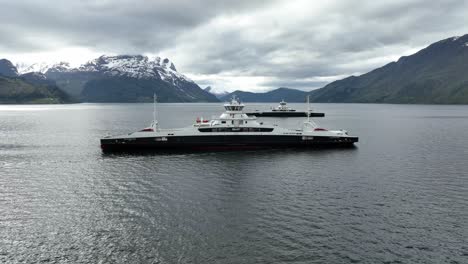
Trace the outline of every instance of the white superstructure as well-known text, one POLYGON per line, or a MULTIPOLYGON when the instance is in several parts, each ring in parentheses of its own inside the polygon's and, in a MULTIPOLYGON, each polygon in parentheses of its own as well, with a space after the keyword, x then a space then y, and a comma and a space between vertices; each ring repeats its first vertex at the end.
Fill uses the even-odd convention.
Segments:
POLYGON ((289 112, 294 112, 297 111, 287 106, 287 104, 283 99, 278 106, 272 109, 272 111, 289 112))

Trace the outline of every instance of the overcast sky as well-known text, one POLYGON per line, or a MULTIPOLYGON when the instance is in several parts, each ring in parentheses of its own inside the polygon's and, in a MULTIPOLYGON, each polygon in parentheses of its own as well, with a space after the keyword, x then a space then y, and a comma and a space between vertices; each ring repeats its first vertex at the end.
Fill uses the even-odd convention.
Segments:
POLYGON ((289 87, 307 90, 321 87, 327 83, 354 74, 361 74, 416 51, 438 40, 468 33, 468 0, 429 1, 425 0, 360 1, 352 0, 331 1, 291 0, 278 1, 248 0, 225 1, 221 0, 155 0, 149 1, 127 0, 83 0, 79 1, 49 0, 0 0, 1 11, 0 20, 0 56, 19 63, 70 61, 73 65, 78 65, 103 54, 141 54, 167 57, 174 62, 178 70, 192 78, 202 87, 209 85, 218 91, 239 89, 253 91, 263 91, 279 87, 289 87))

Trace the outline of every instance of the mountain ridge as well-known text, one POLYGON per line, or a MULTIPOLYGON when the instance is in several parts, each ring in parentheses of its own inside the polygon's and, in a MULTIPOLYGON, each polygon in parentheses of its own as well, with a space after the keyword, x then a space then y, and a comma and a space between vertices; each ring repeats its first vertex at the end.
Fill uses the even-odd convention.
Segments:
POLYGON ((69 103, 74 102, 74 100, 56 86, 55 82, 48 80, 42 73, 31 73, 19 75, 16 69, 10 61, 3 59, 0 63, 9 66, 0 68, 0 103, 3 104, 46 104, 69 103))
POLYGON ((12 62, 6 59, 0 59, 0 76, 11 77, 16 77, 19 75, 17 70, 15 66, 14 66, 12 62))
MULTIPOLYGON (((401 57, 397 60, 358 76, 351 76, 330 83, 319 89, 301 93, 299 90, 289 89, 298 96, 291 99, 282 98, 288 101, 303 101, 306 96, 310 95, 311 102, 338 103, 397 103, 420 104, 468 104, 468 35, 452 37, 438 41, 411 55, 401 57)), ((279 88, 267 92, 259 93, 236 91, 222 97, 221 100, 227 100, 234 94, 244 101, 249 102, 278 102, 278 97, 272 98, 271 94, 280 93, 279 88)))
POLYGON ((50 80, 54 80, 61 89, 85 102, 152 102, 153 93, 157 93, 162 102, 215 102, 219 100, 213 95, 202 89, 191 79, 178 72, 173 62, 166 58, 156 57, 149 57, 141 55, 121 55, 111 56, 103 55, 76 67, 71 67, 69 63, 63 62, 51 65, 40 63, 28 66, 22 65, 22 72, 39 70, 50 80))
POLYGON ((63 62, 52 65, 37 64, 22 68, 18 71, 12 63, 4 59, 0 61, 0 75, 11 78, 24 76, 38 82, 45 81, 43 76, 35 76, 24 74, 28 70, 42 72, 47 82, 52 81, 60 88, 72 95, 89 102, 141 102, 151 101, 152 93, 161 93, 160 98, 169 102, 213 102, 230 99, 234 94, 245 102, 273 102, 283 100, 302 103, 309 94, 312 102, 355 103, 395 103, 468 104, 468 35, 453 37, 438 41, 411 55, 401 57, 397 60, 358 76, 352 76, 332 82, 319 89, 308 92, 284 87, 261 93, 246 92, 238 90, 228 94, 212 94, 210 87, 202 89, 194 82, 179 72, 171 61, 159 57, 151 58, 141 55, 133 55, 101 56, 73 69, 68 63, 63 62))
POLYGON ((310 92, 311 100, 315 102, 366 103, 393 103, 446 104, 468 104, 468 35, 453 37, 438 41, 411 55, 401 57, 397 60, 359 76, 351 76, 331 83, 319 89, 310 92))
POLYGON ((304 102, 307 95, 307 92, 299 90, 283 87, 281 87, 267 92, 259 93, 249 92, 237 90, 224 96, 220 97, 220 100, 225 101, 229 101, 232 97, 234 95, 244 102, 279 102, 282 100, 289 102, 304 102))

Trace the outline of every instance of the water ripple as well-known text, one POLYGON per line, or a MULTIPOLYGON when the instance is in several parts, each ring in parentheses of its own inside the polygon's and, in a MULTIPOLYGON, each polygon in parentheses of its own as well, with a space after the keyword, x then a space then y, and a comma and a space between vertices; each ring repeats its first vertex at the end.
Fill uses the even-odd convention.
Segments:
MULTIPOLYGON (((7 263, 318 263, 464 263, 467 259, 468 216, 467 139, 463 132, 467 130, 466 107, 412 106, 392 106, 393 111, 385 111, 385 105, 319 105, 331 117, 320 120, 329 127, 343 126, 362 138, 356 149, 311 151, 293 150, 129 155, 104 155, 99 149, 98 140, 107 130, 125 133, 146 123, 146 112, 151 113, 151 105, 122 105, 114 104, 49 107, 43 111, 26 107, 18 107, 0 112, 0 262, 7 263)), ((168 114, 179 110, 180 121, 162 116, 161 125, 180 127, 193 120, 193 111, 180 105, 163 105, 160 110, 168 114)), ((196 109, 209 113, 218 111, 218 105, 199 105, 196 109)), ((295 120, 276 120, 287 126, 297 125, 295 120)))

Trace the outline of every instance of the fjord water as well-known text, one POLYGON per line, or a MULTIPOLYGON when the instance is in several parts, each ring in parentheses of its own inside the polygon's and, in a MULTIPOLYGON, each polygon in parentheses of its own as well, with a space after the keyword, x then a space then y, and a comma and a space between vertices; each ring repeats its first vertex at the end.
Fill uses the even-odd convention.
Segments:
MULTIPOLYGON (((326 112, 326 117, 314 119, 323 127, 346 129, 361 138, 354 149, 307 150, 276 150, 132 155, 126 154, 102 154, 99 145, 99 139, 108 133, 117 134, 132 132, 148 125, 152 118, 152 104, 77 104, 73 105, 22 105, 0 106, 0 262, 87 263, 402 263, 468 263, 468 106, 327 104, 313 104, 317 111, 326 112)), ((158 104, 158 114, 161 126, 166 128, 181 127, 193 123, 197 116, 209 118, 223 110, 220 104, 158 104)), ((301 125, 302 118, 281 119, 263 118, 264 122, 276 123, 281 126, 294 127, 301 125)), ((249 110, 268 109, 267 104, 251 104, 249 110)), ((295 108, 304 109, 304 104, 290 104, 295 108)))

